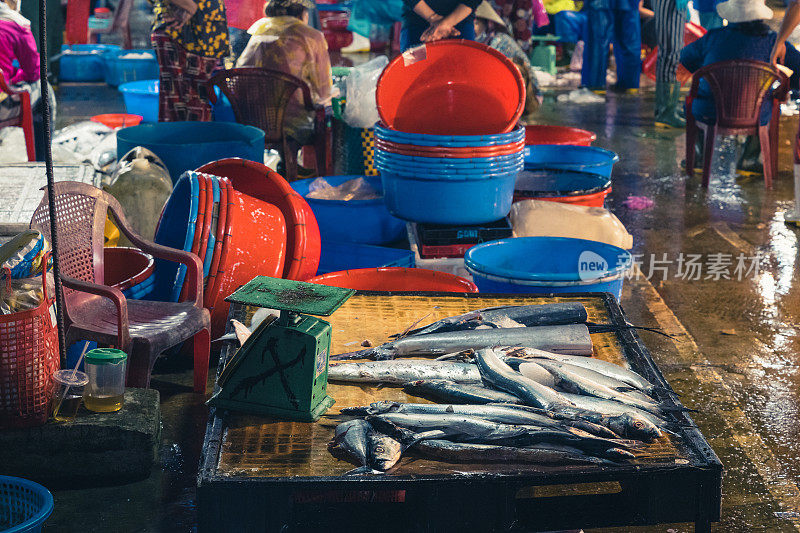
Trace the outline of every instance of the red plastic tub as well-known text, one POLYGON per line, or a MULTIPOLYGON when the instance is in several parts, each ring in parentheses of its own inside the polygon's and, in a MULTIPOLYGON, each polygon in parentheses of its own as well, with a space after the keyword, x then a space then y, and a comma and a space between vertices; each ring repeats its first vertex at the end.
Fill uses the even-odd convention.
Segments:
POLYGON ((405 132, 444 135, 484 135, 510 132, 516 125, 524 109, 525 91, 523 79, 518 68, 501 53, 483 44, 464 40, 441 40, 408 50, 391 61, 378 79, 376 93, 377 107, 382 120, 389 128, 405 132))
POLYGON ((228 158, 209 163, 197 169, 197 171, 228 178, 233 189, 276 206, 280 209, 285 219, 287 230, 287 254, 283 273, 277 277, 296 280, 305 280, 315 275, 318 269, 321 246, 319 228, 315 217, 309 205, 303 197, 294 191, 284 178, 263 164, 238 158, 228 158))
POLYGON ((142 115, 128 114, 102 114, 91 117, 92 121, 104 124, 108 127, 113 128, 129 127, 139 125, 143 119, 142 115))
POLYGON ((544 197, 514 196, 514 202, 530 199, 555 202, 592 207, 604 207, 605 198, 613 189, 609 187, 598 192, 582 195, 569 196, 551 197, 544 197))
POLYGON ((331 286, 361 290, 388 291, 426 291, 472 293, 478 293, 477 287, 467 279, 448 273, 418 268, 384 267, 349 270, 332 272, 309 279, 309 282, 331 286))
POLYGON ((591 146, 596 139, 596 134, 590 131, 571 127, 547 125, 527 125, 525 128, 525 145, 564 145, 591 146))
POLYGON ((152 256, 138 249, 125 247, 104 248, 104 284, 124 291, 140 283, 150 277, 154 270, 154 260, 152 256))
POLYGON ((283 215, 278 207, 234 190, 232 195, 229 189, 226 223, 227 231, 223 241, 217 274, 209 291, 208 297, 204 302, 211 312, 211 335, 216 337, 224 333, 228 312, 229 304, 223 300, 239 287, 259 275, 274 277, 281 277, 283 270, 286 251, 286 225, 283 215))

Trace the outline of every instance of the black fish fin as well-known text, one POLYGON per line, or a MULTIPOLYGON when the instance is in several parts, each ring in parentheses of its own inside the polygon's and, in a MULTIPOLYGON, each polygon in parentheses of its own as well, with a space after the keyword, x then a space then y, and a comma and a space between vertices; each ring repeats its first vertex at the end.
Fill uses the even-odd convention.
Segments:
POLYGON ((620 386, 616 387, 613 387, 614 390, 621 392, 641 392, 641 390, 635 387, 631 386, 620 386))
POLYGON ((453 413, 454 411, 454 409, 452 405, 448 405, 446 409, 444 410, 448 413, 453 413))
POLYGON ((621 325, 607 324, 599 324, 586 321, 586 325, 591 333, 598 333, 617 332, 626 329, 634 329, 647 331, 661 335, 671 339, 675 339, 675 336, 667 333, 658 328, 632 325, 632 324, 621 325))

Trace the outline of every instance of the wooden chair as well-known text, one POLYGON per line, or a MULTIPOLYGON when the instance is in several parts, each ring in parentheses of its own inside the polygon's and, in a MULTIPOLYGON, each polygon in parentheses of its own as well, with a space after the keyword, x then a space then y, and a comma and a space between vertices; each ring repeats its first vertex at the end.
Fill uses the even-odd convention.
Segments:
POLYGON ((127 49, 132 49, 132 42, 130 26, 130 15, 133 4, 133 0, 120 0, 114 12, 111 25, 106 29, 88 28, 88 43, 94 43, 99 41, 99 35, 104 34, 119 33, 122 38, 123 43, 122 48, 127 49))
POLYGON ((297 153, 301 146, 296 142, 286 136, 284 129, 284 118, 286 108, 295 93, 299 90, 306 110, 314 115, 314 137, 311 142, 315 152, 317 175, 326 175, 330 173, 330 156, 327 120, 324 106, 314 105, 308 85, 303 80, 279 71, 255 67, 243 67, 218 72, 208 83, 208 97, 212 104, 216 104, 217 96, 213 87, 218 86, 231 104, 237 122, 257 127, 265 131, 265 148, 276 148, 280 152, 286 168, 286 178, 289 182, 298 178, 297 153))
MULTIPOLYGON (((64 289, 66 339, 67 345, 83 339, 117 347, 129 354, 127 385, 135 387, 148 387, 153 364, 160 354, 169 348, 191 339, 194 357, 194 391, 205 394, 208 371, 210 346, 210 314, 203 306, 202 264, 196 255, 146 241, 131 231, 120 204, 109 194, 88 184, 73 182, 57 182, 55 190, 60 270, 64 289), (104 285, 104 227, 109 210, 117 222, 118 228, 133 244, 154 257, 187 265, 187 300, 176 303, 135 300, 127 300, 120 290, 104 285)), ((46 193, 31 220, 31 227, 39 230, 49 239, 51 235, 47 196, 46 193)))
POLYGON ((15 97, 19 99, 20 105, 20 113, 15 117, 0 122, 0 128, 11 126, 21 127, 23 131, 25 140, 28 161, 35 161, 36 159, 34 129, 33 131, 32 109, 30 95, 27 91, 16 91, 10 88, 1 71, 0 73, 0 92, 7 94, 9 99, 15 97))
POLYGON ((708 188, 716 135, 758 135, 764 162, 764 180, 766 188, 771 188, 773 178, 777 171, 777 148, 780 111, 779 103, 788 97, 788 78, 773 65, 755 60, 733 60, 707 65, 694 73, 690 92, 686 99, 686 171, 688 176, 694 176, 695 154, 695 144, 698 130, 703 130, 705 135, 703 170, 703 187, 708 188), (693 101, 696 97, 701 79, 706 80, 710 85, 716 108, 716 124, 706 124, 696 120, 691 111, 693 101), (763 127, 760 123, 761 107, 765 98, 771 99, 772 111, 769 123, 763 127))

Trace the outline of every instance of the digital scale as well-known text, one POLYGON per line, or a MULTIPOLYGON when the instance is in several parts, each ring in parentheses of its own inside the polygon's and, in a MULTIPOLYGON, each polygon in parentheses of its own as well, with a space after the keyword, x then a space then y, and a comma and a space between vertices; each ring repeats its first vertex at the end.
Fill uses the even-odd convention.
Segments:
POLYGON ((215 407, 302 421, 317 421, 335 401, 327 393, 328 363, 332 330, 328 322, 310 315, 329 316, 354 294, 354 290, 262 276, 258 276, 226 298, 227 302, 257 307, 279 310, 280 316, 265 319, 231 358, 221 373, 218 382, 221 389, 209 399, 208 404, 215 407))

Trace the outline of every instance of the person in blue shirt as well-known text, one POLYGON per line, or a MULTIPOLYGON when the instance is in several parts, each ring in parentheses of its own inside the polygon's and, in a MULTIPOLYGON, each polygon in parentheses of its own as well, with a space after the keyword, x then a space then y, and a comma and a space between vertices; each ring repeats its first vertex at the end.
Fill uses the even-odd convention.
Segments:
MULTIPOLYGON (((689 72, 694 72, 707 65, 718 62, 739 59, 747 59, 769 62, 771 52, 778 36, 766 22, 773 17, 773 12, 765 5, 764 0, 728 0, 718 4, 717 11, 720 17, 728 21, 728 25, 711 31, 696 41, 683 48, 679 61, 689 72)), ((691 112, 695 119, 704 123, 714 123, 716 119, 716 110, 710 86, 706 80, 701 80, 697 95, 692 104, 691 112)), ((797 88, 800 75, 800 52, 789 43, 785 42, 786 51, 783 64, 795 73, 790 80, 790 86, 797 88)), ((748 140, 740 166, 749 167, 755 170, 758 153, 758 138, 754 137, 748 140)), ((760 113, 762 125, 768 124, 771 113, 771 101, 765 99, 760 113)))
POLYGON ((430 42, 450 38, 475 40, 474 21, 474 11, 482 0, 403 0, 403 5, 401 39, 401 51, 425 42, 430 42))
POLYGON ((615 89, 622 91, 638 91, 641 71, 641 44, 639 10, 639 0, 585 0, 583 9, 587 17, 587 27, 583 58, 581 84, 590 89, 600 91, 605 89, 609 46, 613 41, 617 72, 617 82, 615 89))

